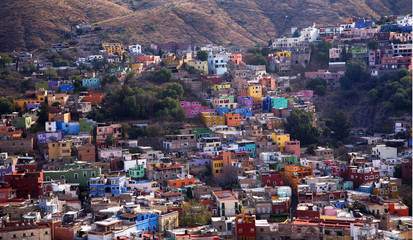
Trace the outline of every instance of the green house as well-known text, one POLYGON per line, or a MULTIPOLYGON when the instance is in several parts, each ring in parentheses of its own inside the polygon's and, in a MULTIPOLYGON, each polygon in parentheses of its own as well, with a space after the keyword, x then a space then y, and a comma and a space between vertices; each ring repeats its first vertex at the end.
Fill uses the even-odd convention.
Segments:
POLYGON ((133 179, 143 178, 145 173, 144 166, 145 165, 139 165, 135 164, 135 167, 128 170, 129 176, 133 179))
POLYGON ((31 117, 20 117, 13 120, 13 126, 16 128, 25 128, 27 129, 31 127, 32 121, 31 117))
POLYGON ((99 168, 94 169, 88 168, 90 169, 71 169, 59 171, 43 171, 44 181, 47 181, 65 179, 67 183, 77 183, 82 187, 87 187, 89 179, 95 177, 99 177, 101 174, 101 169, 99 168))
POLYGON ((80 119, 79 120, 79 131, 82 132, 87 132, 91 134, 92 136, 95 126, 96 122, 90 119, 82 118, 80 119))
POLYGON ((203 137, 210 137, 216 133, 214 132, 208 128, 196 128, 198 129, 194 129, 193 132, 195 135, 197 139, 203 137))
POLYGON ((46 90, 49 90, 49 82, 47 81, 43 81, 35 83, 35 90, 37 91, 42 88, 46 90))
POLYGON ((298 165, 299 167, 300 163, 297 157, 298 156, 292 155, 282 155, 281 157, 281 161, 280 161, 276 163, 271 163, 270 165, 270 169, 278 171, 280 171, 285 168, 284 167, 285 164, 292 165, 298 165))

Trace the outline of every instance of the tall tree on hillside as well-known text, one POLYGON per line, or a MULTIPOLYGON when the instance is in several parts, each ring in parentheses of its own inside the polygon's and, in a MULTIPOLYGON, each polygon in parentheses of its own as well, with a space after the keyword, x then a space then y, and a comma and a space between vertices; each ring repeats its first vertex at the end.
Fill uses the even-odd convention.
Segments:
POLYGON ((334 115, 332 119, 333 120, 332 124, 331 129, 334 133, 334 138, 335 136, 336 140, 342 141, 350 135, 350 130, 352 125, 349 119, 349 118, 348 114, 342 111, 337 111, 334 115))

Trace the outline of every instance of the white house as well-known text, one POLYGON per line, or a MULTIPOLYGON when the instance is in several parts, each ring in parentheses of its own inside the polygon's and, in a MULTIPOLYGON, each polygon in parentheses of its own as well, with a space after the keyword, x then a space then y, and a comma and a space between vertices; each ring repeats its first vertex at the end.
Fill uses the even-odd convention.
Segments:
POLYGON ((137 44, 135 45, 130 45, 128 46, 129 52, 137 54, 140 54, 141 52, 141 45, 137 44))
POLYGON ((397 148, 392 147, 388 147, 385 145, 377 145, 377 146, 372 148, 372 155, 374 155, 381 159, 385 159, 392 158, 394 159, 397 158, 397 148))
POLYGON ((397 19, 397 24, 400 26, 411 26, 413 24, 413 20, 412 16, 404 15, 406 16, 398 16, 397 19))
POLYGON ((210 51, 208 58, 208 70, 209 74, 223 75, 224 74, 227 72, 227 64, 228 58, 226 54, 214 54, 211 52, 210 51))

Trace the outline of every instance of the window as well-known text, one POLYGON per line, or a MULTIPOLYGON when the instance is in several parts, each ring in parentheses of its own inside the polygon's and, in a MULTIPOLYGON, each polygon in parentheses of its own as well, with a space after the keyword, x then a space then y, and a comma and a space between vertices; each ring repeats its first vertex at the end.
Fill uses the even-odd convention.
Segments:
POLYGON ((87 177, 87 172, 83 172, 83 177, 87 177))
POLYGON ((44 231, 46 232, 43 234, 48 235, 49 234, 48 231, 44 231))
POLYGON ((66 176, 62 175, 61 174, 60 179, 65 179, 65 177, 66 176))

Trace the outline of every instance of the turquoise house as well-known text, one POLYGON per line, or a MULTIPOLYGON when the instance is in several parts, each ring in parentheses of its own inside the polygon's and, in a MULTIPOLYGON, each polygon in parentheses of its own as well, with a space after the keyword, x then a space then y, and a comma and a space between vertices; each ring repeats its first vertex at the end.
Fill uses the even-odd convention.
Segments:
POLYGON ((271 105, 272 109, 276 109, 287 108, 288 106, 288 100, 283 97, 278 97, 276 98, 271 98, 271 105))
POLYGON ((133 179, 143 178, 144 176, 145 171, 144 169, 144 165, 141 165, 135 164, 135 167, 128 170, 129 176, 133 179))
POLYGON ((92 78, 88 79, 82 79, 82 86, 90 88, 89 87, 99 88, 97 87, 101 86, 99 84, 99 78, 92 78))

